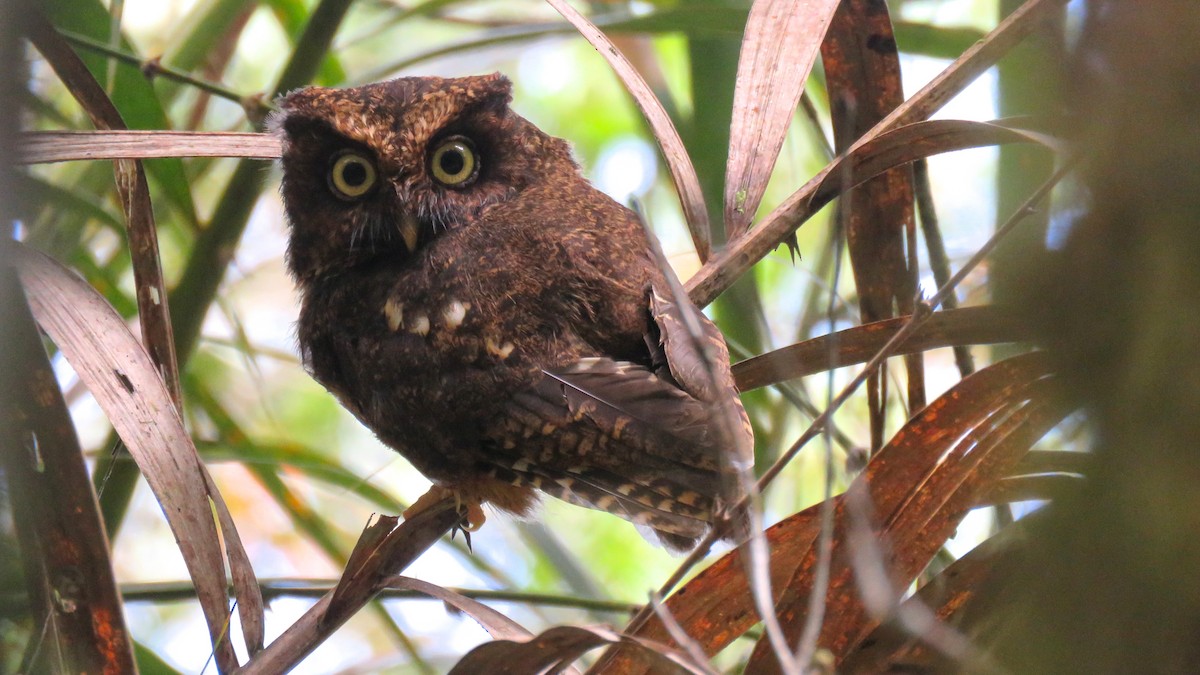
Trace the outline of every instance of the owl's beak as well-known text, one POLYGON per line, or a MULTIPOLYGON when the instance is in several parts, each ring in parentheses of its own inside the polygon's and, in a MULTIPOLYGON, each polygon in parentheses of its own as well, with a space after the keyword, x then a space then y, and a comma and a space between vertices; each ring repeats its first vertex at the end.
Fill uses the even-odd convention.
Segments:
POLYGON ((400 232, 409 253, 413 253, 417 247, 419 235, 419 224, 415 216, 409 212, 405 212, 400 223, 400 232))

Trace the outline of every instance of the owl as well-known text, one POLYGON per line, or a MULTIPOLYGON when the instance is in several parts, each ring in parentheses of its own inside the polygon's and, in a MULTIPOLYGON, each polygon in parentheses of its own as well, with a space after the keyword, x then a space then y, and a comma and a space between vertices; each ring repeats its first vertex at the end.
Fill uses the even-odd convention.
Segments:
POLYGON ((549 136, 510 109, 511 83, 500 74, 452 79, 413 76, 349 89, 305 88, 281 98, 272 126, 284 141, 282 193, 290 226, 287 263, 301 295, 298 342, 307 370, 384 443, 403 455, 436 486, 414 508, 452 492, 466 507, 467 530, 482 524, 481 504, 527 516, 542 492, 578 505, 606 511, 646 527, 671 549, 690 549, 738 495, 727 467, 744 467, 752 454, 752 434, 731 377, 726 345, 714 325, 670 291, 638 217, 585 181, 565 141, 549 136), (699 322, 700 336, 686 330, 685 310, 699 322))

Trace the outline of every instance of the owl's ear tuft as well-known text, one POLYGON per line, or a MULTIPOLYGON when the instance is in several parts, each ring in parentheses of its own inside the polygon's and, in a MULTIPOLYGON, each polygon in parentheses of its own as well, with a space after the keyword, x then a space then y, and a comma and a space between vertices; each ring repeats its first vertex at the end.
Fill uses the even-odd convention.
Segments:
POLYGON ((306 128, 313 126, 315 120, 312 115, 313 106, 323 90, 318 87, 311 86, 293 90, 275 99, 278 110, 270 114, 265 121, 266 130, 271 133, 285 138, 289 136, 296 137, 306 128))
POLYGON ((468 92, 485 106, 490 108, 499 109, 506 107, 512 101, 512 83, 508 78, 499 72, 469 78, 468 92))
POLYGON ((318 87, 307 86, 294 89, 276 98, 275 103, 279 111, 271 114, 271 118, 284 117, 291 113, 312 107, 316 99, 320 97, 322 91, 328 91, 318 87))

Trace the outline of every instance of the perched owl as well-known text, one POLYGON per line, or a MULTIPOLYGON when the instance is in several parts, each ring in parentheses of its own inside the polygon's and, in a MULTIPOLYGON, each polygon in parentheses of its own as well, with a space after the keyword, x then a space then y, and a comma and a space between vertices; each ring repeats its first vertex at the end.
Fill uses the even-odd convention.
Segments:
POLYGON ((467 504, 471 526, 482 523, 481 502, 515 514, 528 514, 539 490, 569 502, 610 512, 649 528, 670 548, 691 548, 735 495, 726 466, 746 466, 753 442, 730 375, 727 349, 717 329, 690 306, 703 329, 699 341, 687 329, 636 215, 592 187, 581 175, 565 141, 549 136, 509 109, 511 84, 498 74, 457 79, 405 78, 348 89, 305 88, 283 97, 273 125, 284 141, 282 192, 291 228, 287 259, 303 300, 297 334, 306 368, 353 414, 436 484, 434 495, 451 491, 467 504), (733 424, 718 425, 722 410, 735 410, 733 424))

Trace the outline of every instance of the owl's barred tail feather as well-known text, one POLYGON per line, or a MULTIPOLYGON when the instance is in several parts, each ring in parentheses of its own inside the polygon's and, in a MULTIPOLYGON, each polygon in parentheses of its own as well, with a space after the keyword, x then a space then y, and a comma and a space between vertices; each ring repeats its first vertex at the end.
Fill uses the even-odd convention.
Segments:
POLYGON ((606 472, 588 469, 553 477, 521 460, 510 466, 492 465, 488 471, 492 477, 515 486, 530 487, 572 504, 616 514, 637 525, 648 527, 659 540, 670 549, 683 551, 691 549, 709 530, 713 516, 711 499, 663 480, 652 488, 624 481, 606 472), (673 489, 679 494, 678 498, 667 497, 664 493, 673 489))

